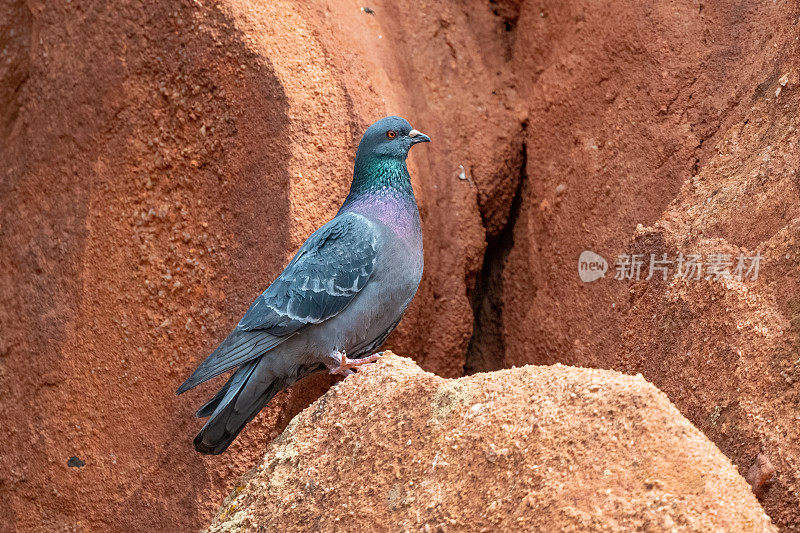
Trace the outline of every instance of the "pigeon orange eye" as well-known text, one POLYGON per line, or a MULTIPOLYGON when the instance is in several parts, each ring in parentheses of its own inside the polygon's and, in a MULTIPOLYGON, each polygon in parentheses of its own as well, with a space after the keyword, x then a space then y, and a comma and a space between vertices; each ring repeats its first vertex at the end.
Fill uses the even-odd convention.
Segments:
POLYGON ((395 131, 393 130, 388 130, 386 134, 389 139, 394 139, 396 136, 397 135, 395 131))

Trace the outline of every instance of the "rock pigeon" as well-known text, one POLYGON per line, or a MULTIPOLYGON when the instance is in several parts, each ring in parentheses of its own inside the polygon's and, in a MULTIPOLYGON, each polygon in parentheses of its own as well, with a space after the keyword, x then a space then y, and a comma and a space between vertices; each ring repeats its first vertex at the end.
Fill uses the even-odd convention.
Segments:
POLYGON ((379 120, 367 129, 358 146, 350 191, 337 215, 308 238, 285 269, 253 303, 231 333, 176 391, 180 394, 226 371, 237 368, 220 390, 196 412, 196 417, 210 417, 194 440, 195 449, 202 454, 219 454, 225 451, 246 424, 278 393, 306 375, 327 368, 333 374, 350 375, 358 365, 375 361, 380 355, 372 354, 395 328, 418 289, 423 269, 423 249, 419 214, 406 164, 407 155, 412 144, 431 141, 429 137, 416 130, 403 118, 392 116, 379 120))

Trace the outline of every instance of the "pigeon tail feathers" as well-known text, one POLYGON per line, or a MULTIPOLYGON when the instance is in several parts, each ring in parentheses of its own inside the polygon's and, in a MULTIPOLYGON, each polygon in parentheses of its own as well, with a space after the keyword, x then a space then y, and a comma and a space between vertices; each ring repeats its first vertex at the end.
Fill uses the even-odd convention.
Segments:
POLYGON ((193 441, 196 450, 200 453, 210 455, 218 455, 224 452, 243 429, 277 393, 285 388, 285 381, 276 377, 265 369, 258 369, 260 360, 246 362, 237 370, 223 387, 211 400, 198 410, 197 416, 211 416, 193 441))

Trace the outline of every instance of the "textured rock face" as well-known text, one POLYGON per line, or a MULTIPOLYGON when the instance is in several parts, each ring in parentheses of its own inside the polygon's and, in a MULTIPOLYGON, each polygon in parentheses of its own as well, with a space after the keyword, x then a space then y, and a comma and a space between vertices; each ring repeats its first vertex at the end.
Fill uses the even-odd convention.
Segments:
MULTIPOLYGON (((705 2, 678 7, 666 2, 600 2, 593 1, 525 3, 520 10, 513 51, 516 72, 531 73, 517 77, 528 125, 526 129, 526 164, 511 249, 498 276, 503 314, 504 365, 561 361, 607 367, 613 365, 627 321, 628 287, 621 283, 582 284, 576 274, 576 261, 582 250, 592 250, 612 259, 627 250, 636 226, 656 223, 686 182, 699 174, 718 153, 719 143, 753 117, 751 107, 763 103, 764 113, 774 122, 791 113, 782 103, 796 93, 796 87, 775 98, 780 77, 787 73, 792 80, 800 68, 797 18, 800 8, 796 3, 705 2)), ((752 140, 730 162, 729 172, 744 169, 747 150, 759 150, 759 143, 752 140)), ((786 224, 788 213, 773 211, 757 225, 765 230, 786 224)), ((772 148, 790 157, 790 145, 772 148)))
POLYGON ((800 522, 800 387, 800 340, 800 175, 800 121, 796 110, 800 108, 800 95, 776 90, 782 85, 778 76, 768 98, 753 104, 744 123, 732 128, 718 144, 717 153, 683 189, 655 225, 636 230, 632 247, 670 255, 723 253, 735 257, 762 255, 758 280, 681 281, 633 284, 630 291, 630 307, 615 367, 638 371, 661 388, 696 426, 706 433, 736 463, 744 476, 762 456, 777 470, 768 486, 756 486, 764 504, 779 524, 792 531, 800 522))
POLYGON ((800 529, 800 419, 800 336, 798 310, 800 263, 797 246, 800 211, 798 87, 800 80, 800 6, 796 3, 706 2, 678 7, 669 3, 525 2, 516 12, 512 57, 526 123, 525 162, 511 225, 497 241, 490 240, 476 307, 476 334, 468 355, 467 369, 487 370, 521 364, 562 362, 642 373, 670 396, 682 413, 709 435, 746 475, 759 452, 767 455, 777 471, 761 501, 776 523, 788 530, 800 529), (597 251, 612 261, 619 254, 738 253, 765 255, 758 283, 633 283, 605 280, 585 285, 576 274, 576 260, 583 250, 597 251))
MULTIPOLYGON (((76 1, 51 4, 12 1, 0 4, 3 55, 0 59, 0 325, 0 419, 9 432, 0 461, 0 496, 11 522, 21 530, 108 529, 188 531, 206 524, 218 500, 263 451, 264 443, 331 383, 322 375, 279 397, 221 461, 198 457, 189 444, 199 426, 191 414, 210 389, 175 398, 175 387, 233 326, 251 301, 280 270, 309 233, 334 214, 348 190, 356 144, 367 125, 386 114, 402 114, 437 142, 410 160, 425 227, 427 273, 416 303, 391 344, 413 350, 427 367, 452 376, 462 373, 473 318, 467 288, 479 271, 484 235, 475 183, 502 174, 508 153, 520 144, 521 119, 515 117, 503 63, 502 22, 486 5, 385 5, 369 16, 357 2, 125 1, 104 4, 76 1), (85 466, 67 466, 73 455, 85 466), (460 165, 471 177, 459 180, 460 165)), ((499 225, 507 214, 493 196, 506 194, 500 180, 481 199, 499 225)))
POLYGON ((224 503, 209 531, 366 531, 378 524, 391 531, 545 530, 550 531, 713 531, 775 531, 744 480, 721 452, 677 411, 664 394, 642 379, 613 372, 559 366, 519 368, 449 380, 421 371, 411 360, 391 355, 338 385, 296 417, 269 449, 263 460, 224 503))
POLYGON ((423 368, 447 377, 519 364, 562 362, 644 373, 746 473, 761 451, 777 470, 761 501, 778 525, 798 528, 798 366, 797 148, 798 26, 797 2, 704 1, 700 4, 576 1, 376 2, 370 15, 359 2, 122 0, 108 4, 6 0, 0 7, 0 393, 0 422, 9 430, 0 463, 0 500, 18 529, 192 530, 206 524, 217 503, 287 422, 331 383, 322 374, 283 394, 246 430, 223 461, 196 456, 189 444, 198 425, 190 416, 211 388, 176 399, 171 392, 224 335, 310 232, 334 214, 348 187, 356 144, 365 126, 385 114, 402 114, 435 141, 410 156, 425 231, 426 269, 420 292, 388 346, 413 355, 423 368), (764 279, 758 286, 581 284, 575 272, 575 259, 587 247, 609 258, 632 247, 662 242, 666 252, 718 246, 765 253, 764 279))

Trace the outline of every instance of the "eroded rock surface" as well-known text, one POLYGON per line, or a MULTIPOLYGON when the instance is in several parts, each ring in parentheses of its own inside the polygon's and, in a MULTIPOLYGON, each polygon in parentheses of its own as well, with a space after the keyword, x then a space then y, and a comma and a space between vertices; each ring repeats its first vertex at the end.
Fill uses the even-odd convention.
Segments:
POLYGON ((347 191, 356 144, 365 126, 382 115, 400 113, 435 140, 409 159, 425 231, 426 268, 420 292, 388 346, 413 355, 422 368, 447 377, 529 363, 561 362, 641 373, 664 390, 684 414, 722 448, 744 475, 761 452, 777 472, 760 490, 764 507, 780 527, 798 529, 800 450, 797 434, 800 335, 797 146, 799 4, 789 1, 710 0, 698 3, 562 1, 374 2, 369 13, 356 1, 122 0, 107 4, 8 0, 0 4, 0 402, 0 422, 10 430, 0 465, 0 496, 10 523, 21 530, 192 530, 204 525, 220 499, 292 417, 332 383, 321 374, 280 395, 240 437, 224 461, 196 456, 189 443, 198 426, 191 414, 216 384, 177 399, 171 392, 228 331, 310 232, 333 215, 347 191), (581 283, 574 268, 578 253, 589 248, 609 258, 637 246, 644 250, 764 252, 763 280, 757 285, 581 283))
POLYGON ((528 366, 448 380, 423 371, 410 360, 391 354, 343 381, 292 420, 282 435, 272 444, 263 460, 226 500, 209 531, 368 531, 378 524, 390 531, 531 531, 672 531, 775 531, 751 491, 728 459, 678 412, 665 395, 643 379, 614 372, 561 366, 528 366))
MULTIPOLYGON (((636 230, 631 248, 672 257, 700 254, 706 262, 711 253, 729 255, 731 275, 735 272, 739 257, 761 257, 756 280, 753 272, 739 280, 736 275, 726 279, 680 280, 633 283, 630 288, 630 305, 615 368, 639 372, 662 389, 681 411, 737 464, 742 475, 748 475, 753 464, 766 460, 772 473, 753 487, 777 524, 793 531, 800 523, 800 305, 800 120, 800 94, 783 91, 779 75, 763 100, 755 101, 744 120, 731 129, 717 145, 717 152, 695 177, 685 183, 674 201, 655 224, 636 230)), ((752 259, 746 259, 746 268, 752 267, 752 259)))

